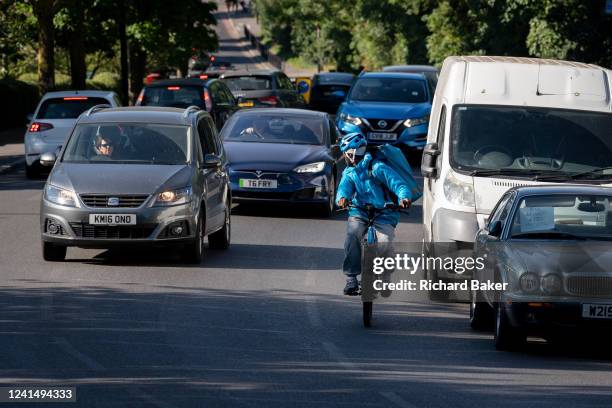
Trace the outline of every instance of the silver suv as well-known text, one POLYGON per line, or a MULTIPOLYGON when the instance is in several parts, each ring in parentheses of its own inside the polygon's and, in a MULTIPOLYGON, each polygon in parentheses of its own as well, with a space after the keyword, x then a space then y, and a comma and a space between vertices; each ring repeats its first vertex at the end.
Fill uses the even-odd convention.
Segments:
POLYGON ((133 244, 177 246, 184 260, 195 263, 201 262, 206 236, 211 248, 224 249, 229 247, 231 226, 230 221, 231 197, 226 169, 227 160, 214 124, 209 114, 194 106, 186 109, 143 107, 117 108, 113 109, 96 106, 80 116, 72 132, 56 159, 54 152, 41 155, 41 165, 54 166, 45 186, 41 206, 41 229, 44 260, 60 261, 65 258, 68 246, 103 248, 133 244))

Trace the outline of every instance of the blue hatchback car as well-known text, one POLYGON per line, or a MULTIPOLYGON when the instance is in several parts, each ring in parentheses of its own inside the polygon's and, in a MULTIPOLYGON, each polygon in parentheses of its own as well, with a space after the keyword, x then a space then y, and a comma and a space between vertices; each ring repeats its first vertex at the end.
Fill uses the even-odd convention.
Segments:
POLYGON ((412 150, 422 150, 425 145, 431 108, 431 97, 426 78, 421 74, 413 74, 390 72, 371 72, 361 74, 353 85, 344 103, 339 107, 336 118, 336 125, 343 134, 354 132, 362 132, 367 138, 369 143, 376 144, 390 143, 396 145, 406 153, 412 150))

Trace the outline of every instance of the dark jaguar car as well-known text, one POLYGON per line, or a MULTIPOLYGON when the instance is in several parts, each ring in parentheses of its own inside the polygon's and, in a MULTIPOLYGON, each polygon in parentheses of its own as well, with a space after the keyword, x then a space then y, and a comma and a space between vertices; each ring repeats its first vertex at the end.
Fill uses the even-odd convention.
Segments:
POLYGON ((305 203, 316 206, 327 216, 331 215, 334 207, 334 198, 338 172, 337 162, 341 155, 337 143, 336 127, 325 113, 297 109, 260 108, 239 111, 230 120, 221 133, 229 160, 231 189, 234 202, 255 202, 259 201, 274 202, 305 203))

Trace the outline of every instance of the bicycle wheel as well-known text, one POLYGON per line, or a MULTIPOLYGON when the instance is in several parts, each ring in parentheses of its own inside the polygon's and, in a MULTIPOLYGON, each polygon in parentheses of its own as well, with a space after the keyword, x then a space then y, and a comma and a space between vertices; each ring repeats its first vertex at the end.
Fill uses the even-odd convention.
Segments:
POLYGON ((371 325, 372 316, 373 308, 373 302, 369 301, 364 301, 363 304, 363 321, 364 327, 370 327, 371 325))

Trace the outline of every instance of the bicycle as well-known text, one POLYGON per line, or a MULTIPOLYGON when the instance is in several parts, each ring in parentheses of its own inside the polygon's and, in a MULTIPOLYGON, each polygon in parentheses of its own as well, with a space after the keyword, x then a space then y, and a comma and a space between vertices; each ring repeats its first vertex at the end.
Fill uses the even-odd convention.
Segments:
MULTIPOLYGON (((364 327, 371 327, 371 324, 373 312, 373 303, 374 295, 371 300, 366 294, 365 298, 362 289, 364 279, 368 279, 371 278, 371 274, 363 274, 367 245, 374 245, 378 242, 377 237, 377 233, 375 227, 376 219, 386 210, 393 210, 407 214, 409 212, 403 207, 389 203, 383 208, 375 208, 372 204, 367 204, 363 206, 358 206, 351 204, 344 208, 337 211, 346 211, 352 208, 359 209, 365 212, 368 218, 366 222, 367 226, 367 231, 361 242, 361 250, 362 280, 359 291, 356 295, 362 295, 363 313, 363 323, 364 327)), ((371 286, 372 282, 367 281, 371 286)))

